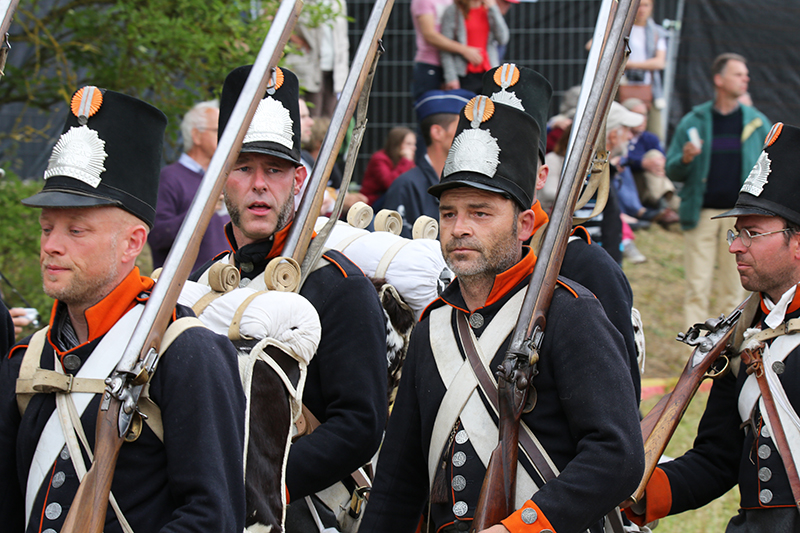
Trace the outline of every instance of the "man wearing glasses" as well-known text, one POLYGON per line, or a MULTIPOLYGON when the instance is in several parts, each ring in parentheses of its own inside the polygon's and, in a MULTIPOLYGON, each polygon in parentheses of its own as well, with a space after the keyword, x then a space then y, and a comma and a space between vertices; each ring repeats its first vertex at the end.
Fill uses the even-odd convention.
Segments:
POLYGON ((693 449, 677 459, 660 465, 649 482, 642 508, 636 508, 639 522, 650 522, 660 517, 703 506, 738 484, 741 497, 739 514, 730 520, 726 532, 800 531, 800 515, 797 504, 800 488, 795 469, 800 457, 800 419, 796 411, 800 403, 800 296, 796 291, 800 276, 800 129, 778 123, 769 131, 764 149, 740 191, 735 207, 718 217, 736 217, 735 231, 728 231, 729 252, 734 254, 741 285, 753 293, 740 318, 734 343, 739 357, 732 357, 730 372, 714 382, 693 449))

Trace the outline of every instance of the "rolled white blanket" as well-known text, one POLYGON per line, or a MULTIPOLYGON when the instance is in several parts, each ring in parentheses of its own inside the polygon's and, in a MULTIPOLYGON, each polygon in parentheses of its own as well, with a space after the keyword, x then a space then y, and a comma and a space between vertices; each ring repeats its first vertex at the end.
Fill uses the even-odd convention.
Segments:
MULTIPOLYGON (((300 360, 308 364, 315 353, 321 337, 321 327, 318 314, 312 304, 299 294, 287 292, 268 291, 259 294, 249 302, 242 315, 239 328, 240 336, 244 338, 260 339, 271 338, 285 344, 293 350, 300 360)), ((249 288, 239 288, 222 295, 211 303, 199 316, 202 322, 214 332, 227 336, 229 329, 237 310, 247 298, 259 292, 249 288)), ((193 282, 187 281, 179 298, 179 303, 190 306, 210 291, 209 287, 193 282)))
MULTIPOLYGON (((395 287, 404 300, 414 311, 418 318, 427 305, 438 297, 438 282, 440 274, 446 267, 438 240, 418 239, 410 240, 390 233, 377 231, 372 233, 337 221, 326 243, 326 247, 341 251, 369 276, 374 277, 383 258, 388 254, 395 253, 383 277, 395 287)), ((318 232, 327 219, 321 216, 315 225, 318 232)))

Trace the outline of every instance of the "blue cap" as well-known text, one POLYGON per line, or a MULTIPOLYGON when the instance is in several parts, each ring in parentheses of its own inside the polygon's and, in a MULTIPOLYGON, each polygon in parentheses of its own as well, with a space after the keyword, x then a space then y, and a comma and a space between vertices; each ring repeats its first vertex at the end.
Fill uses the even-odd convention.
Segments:
POLYGON ((423 93, 415 103, 414 107, 419 122, 432 115, 440 113, 446 113, 458 115, 465 106, 476 94, 464 89, 455 89, 450 91, 434 90, 423 93))

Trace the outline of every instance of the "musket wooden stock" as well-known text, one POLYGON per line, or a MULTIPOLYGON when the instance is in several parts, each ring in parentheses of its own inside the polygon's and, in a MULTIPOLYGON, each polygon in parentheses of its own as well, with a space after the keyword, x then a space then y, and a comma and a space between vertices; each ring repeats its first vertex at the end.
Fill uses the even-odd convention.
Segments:
POLYGON ((102 532, 105 525, 110 491, 117 460, 124 438, 118 438, 117 420, 119 416, 120 402, 113 402, 107 412, 98 412, 98 419, 95 442, 104 444, 95 446, 95 453, 91 468, 82 481, 79 489, 71 504, 70 509, 61 531, 94 532, 102 532), (83 510, 85 512, 72 512, 73 509, 83 510))
POLYGON ((513 383, 500 379, 498 382, 499 420, 511 420, 517 423, 501 423, 500 428, 499 443, 493 452, 483 482, 477 506, 482 512, 476 512, 469 531, 478 532, 499 523, 515 510, 516 467, 518 459, 518 446, 503 446, 504 442, 519 442, 519 423, 527 395, 527 388, 519 389, 513 383), (502 493, 498 492, 497 487, 502 487, 502 493))
POLYGON ((645 452, 645 468, 642 481, 630 499, 623 502, 622 506, 626 507, 643 499, 646 486, 689 404, 706 377, 718 377, 719 373, 712 375, 710 372, 714 364, 728 347, 736 330, 739 317, 747 301, 747 299, 733 311, 729 317, 720 323, 718 331, 712 331, 700 341, 693 351, 672 392, 662 397, 656 405, 641 422, 641 426, 645 452), (706 343, 712 343, 711 347, 706 343))
MULTIPOLYGON (((500 412, 498 427, 500 441, 488 465, 470 532, 477 532, 500 522, 515 510, 515 491, 520 417, 526 403, 530 380, 534 377, 541 337, 546 325, 545 318, 551 302, 572 227, 572 218, 584 180, 588 173, 595 147, 602 132, 604 123, 623 71, 626 58, 625 40, 633 24, 638 0, 620 0, 615 10, 613 2, 605 1, 600 12, 609 14, 607 19, 599 18, 595 33, 598 48, 593 46, 584 78, 582 93, 588 90, 588 97, 579 102, 577 119, 562 173, 560 186, 532 276, 506 356, 497 375, 500 412)), ((548 465, 537 465, 547 481, 553 474, 548 465)))
POLYGON ((710 368, 716 361, 727 345, 734 331, 732 327, 716 346, 707 354, 702 363, 696 366, 692 366, 692 356, 688 361, 674 389, 669 395, 665 395, 641 422, 642 434, 644 440, 645 456, 645 469, 642 481, 634 493, 631 501, 626 502, 626 506, 635 501, 641 501, 644 495, 646 486, 678 425, 682 418, 691 400, 695 395, 710 368))
MULTIPOLYGON (((124 386, 119 390, 133 391, 130 397, 135 404, 144 383, 135 382, 137 368, 149 355, 152 349, 158 355, 162 338, 171 318, 180 293, 197 257, 200 243, 216 207, 228 171, 236 160, 245 134, 257 107, 263 96, 273 68, 278 62, 299 15, 303 0, 283 0, 279 8, 225 129, 222 133, 215 153, 168 255, 161 273, 112 378, 120 378, 124 386)), ((94 456, 92 466, 82 480, 65 521, 62 533, 103 533, 110 490, 117 459, 133 413, 124 413, 122 401, 107 391, 98 416, 94 456)))

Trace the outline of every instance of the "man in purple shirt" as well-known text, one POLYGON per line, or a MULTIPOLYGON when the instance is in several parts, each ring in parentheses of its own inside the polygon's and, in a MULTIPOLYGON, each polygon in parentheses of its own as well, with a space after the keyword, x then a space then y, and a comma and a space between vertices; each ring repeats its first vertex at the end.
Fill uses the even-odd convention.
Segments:
MULTIPOLYGON (((215 100, 197 104, 185 115, 181 125, 181 131, 184 143, 184 152, 177 162, 163 168, 161 172, 155 221, 148 240, 152 252, 154 269, 163 266, 179 229, 186 215, 217 146, 217 125, 219 114, 219 103, 215 100)), ((212 217, 202 241, 194 268, 198 268, 223 251, 229 250, 229 245, 224 233, 224 226, 230 219, 226 212, 220 213, 224 206, 220 200, 218 211, 212 217)))

